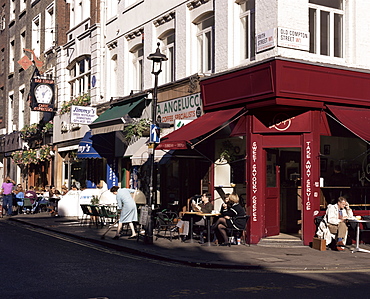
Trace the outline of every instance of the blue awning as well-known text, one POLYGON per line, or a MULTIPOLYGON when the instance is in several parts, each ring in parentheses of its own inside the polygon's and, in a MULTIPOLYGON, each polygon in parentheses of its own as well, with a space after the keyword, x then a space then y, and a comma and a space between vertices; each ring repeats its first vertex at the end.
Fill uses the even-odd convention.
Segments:
POLYGON ((77 158, 81 159, 82 158, 97 158, 110 157, 114 156, 115 144, 115 137, 114 133, 97 135, 92 135, 91 131, 87 131, 82 139, 79 144, 77 154, 77 158))

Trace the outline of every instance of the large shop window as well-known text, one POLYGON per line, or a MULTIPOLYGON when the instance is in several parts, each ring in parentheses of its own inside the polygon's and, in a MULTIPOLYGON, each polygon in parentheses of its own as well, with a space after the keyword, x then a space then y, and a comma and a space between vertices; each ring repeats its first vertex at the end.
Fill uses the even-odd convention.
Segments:
POLYGON ((370 125, 370 109, 362 108, 327 105, 331 113, 327 112, 330 131, 330 135, 322 135, 320 142, 320 176, 322 179, 322 184, 320 201, 322 210, 326 209, 327 205, 336 201, 339 196, 343 196, 347 198, 353 210, 362 210, 361 215, 369 214, 370 206, 370 156, 369 152, 370 144, 370 134, 367 129, 370 125))
POLYGON ((343 58, 343 21, 344 13, 342 0, 309 0, 309 20, 310 42, 310 52, 313 53, 322 55, 343 58))

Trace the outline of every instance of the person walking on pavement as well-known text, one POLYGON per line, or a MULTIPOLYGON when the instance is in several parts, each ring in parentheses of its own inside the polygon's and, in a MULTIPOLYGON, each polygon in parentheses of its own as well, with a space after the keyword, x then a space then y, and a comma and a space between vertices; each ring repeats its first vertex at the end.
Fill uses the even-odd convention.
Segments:
POLYGON ((2 185, 3 204, 3 208, 7 211, 7 215, 10 216, 12 215, 13 203, 13 193, 12 195, 13 188, 16 184, 14 180, 13 180, 8 176, 7 176, 4 183, 2 185))
POLYGON ((136 203, 130 193, 133 193, 137 190, 126 188, 120 188, 117 186, 113 186, 109 191, 116 195, 117 204, 118 206, 118 210, 121 210, 120 215, 119 222, 116 234, 113 238, 115 240, 119 239, 120 232, 124 223, 128 223, 130 227, 131 231, 131 236, 128 238, 131 239, 136 238, 137 234, 134 227, 133 222, 138 220, 136 203))

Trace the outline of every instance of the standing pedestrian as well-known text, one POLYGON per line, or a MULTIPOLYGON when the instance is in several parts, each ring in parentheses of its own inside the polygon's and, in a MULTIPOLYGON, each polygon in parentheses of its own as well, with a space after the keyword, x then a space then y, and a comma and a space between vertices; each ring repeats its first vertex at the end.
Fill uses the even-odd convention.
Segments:
POLYGON ((134 193, 136 189, 120 188, 117 186, 113 186, 109 191, 116 195, 117 204, 119 210, 121 210, 119 222, 116 234, 113 239, 118 240, 120 232, 124 223, 128 223, 130 227, 131 231, 131 235, 129 239, 135 238, 137 235, 134 227, 133 222, 138 220, 136 203, 130 193, 134 193))
POLYGON ((10 216, 12 215, 13 203, 13 193, 12 195, 13 188, 16 184, 14 180, 13 180, 8 176, 7 176, 4 183, 3 183, 1 189, 2 187, 3 203, 3 208, 7 211, 7 215, 10 216))

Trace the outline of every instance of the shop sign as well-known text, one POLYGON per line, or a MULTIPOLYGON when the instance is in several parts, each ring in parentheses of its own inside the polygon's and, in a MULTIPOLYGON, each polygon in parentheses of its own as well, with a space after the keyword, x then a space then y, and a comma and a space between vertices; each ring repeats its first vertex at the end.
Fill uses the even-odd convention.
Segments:
POLYGON ((97 117, 97 111, 95 107, 83 106, 78 106, 72 105, 71 108, 71 123, 78 124, 83 124, 88 125, 92 123, 97 117))
POLYGON ((257 34, 256 39, 256 49, 257 53, 275 47, 274 33, 274 29, 270 29, 261 33, 257 34))
POLYGON ((187 119, 192 120, 196 119, 202 115, 202 102, 201 98, 200 93, 187 96, 178 98, 163 102, 158 103, 157 108, 158 121, 164 123, 173 123, 177 120, 187 119))
POLYGON ((309 32, 291 29, 286 28, 278 27, 278 46, 283 47, 292 48, 300 50, 309 51, 309 32))
POLYGON ((114 186, 117 186, 118 184, 118 166, 115 159, 108 159, 107 162, 107 185, 108 189, 109 189, 114 186))
POLYGON ((252 175, 251 179, 252 195, 252 221, 256 222, 257 220, 257 198, 258 186, 257 167, 257 151, 258 145, 257 147, 257 142, 253 142, 252 147, 252 169, 251 173, 252 175))

